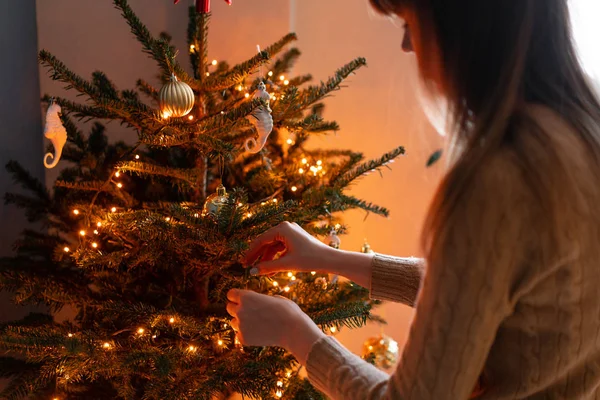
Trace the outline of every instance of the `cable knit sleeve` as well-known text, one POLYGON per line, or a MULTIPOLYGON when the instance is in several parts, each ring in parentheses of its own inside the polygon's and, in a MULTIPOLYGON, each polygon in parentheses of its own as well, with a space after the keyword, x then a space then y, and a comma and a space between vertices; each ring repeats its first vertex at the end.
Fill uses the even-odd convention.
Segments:
MULTIPOLYGON (((505 158, 492 159, 477 175, 458 201, 448 222, 438 233, 427 261, 427 269, 417 302, 415 317, 411 326, 409 338, 396 371, 390 377, 352 354, 331 337, 323 338, 313 346, 309 356, 307 370, 312 383, 334 400, 458 400, 468 399, 476 386, 499 326, 512 310, 511 289, 524 263, 526 241, 523 235, 528 223, 527 219, 532 201, 516 167, 505 158)), ((375 262, 373 296, 409 299, 409 289, 412 294, 416 285, 399 282, 395 272, 403 269, 399 264, 384 262, 380 256, 375 262)), ((414 271, 408 277, 417 276, 414 271)))
POLYGON ((424 269, 425 263, 423 259, 413 258, 400 258, 377 254, 373 258, 372 266, 371 287, 371 297, 378 300, 384 300, 403 303, 410 306, 414 306, 424 273, 424 269))

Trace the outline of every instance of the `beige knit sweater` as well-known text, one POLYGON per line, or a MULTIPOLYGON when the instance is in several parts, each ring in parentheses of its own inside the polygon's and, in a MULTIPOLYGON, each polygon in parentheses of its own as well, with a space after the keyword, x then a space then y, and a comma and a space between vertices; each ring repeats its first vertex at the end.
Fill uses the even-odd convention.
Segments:
POLYGON ((548 111, 533 107, 532 114, 544 130, 525 130, 479 171, 472 189, 467 192, 451 224, 424 270, 422 262, 378 255, 373 259, 371 294, 375 298, 412 304, 416 301, 416 312, 407 343, 396 371, 390 377, 346 350, 333 336, 322 339, 311 348, 307 367, 309 378, 315 386, 335 400, 397 399, 402 400, 464 400, 470 397, 480 376, 486 388, 480 399, 599 399, 600 392, 600 174, 592 165, 585 146, 565 123, 548 111), (520 157, 531 157, 539 170, 539 182, 526 181, 522 172, 520 157), (558 158, 548 155, 558 148, 558 158))

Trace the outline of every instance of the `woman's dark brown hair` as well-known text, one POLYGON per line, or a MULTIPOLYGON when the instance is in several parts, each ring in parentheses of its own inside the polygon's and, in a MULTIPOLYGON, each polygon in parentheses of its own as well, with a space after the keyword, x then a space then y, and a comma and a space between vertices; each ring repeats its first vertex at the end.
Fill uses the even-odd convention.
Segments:
MULTIPOLYGON (((545 157, 559 164, 564 161, 561 151, 550 147, 542 129, 523 129, 524 126, 537 125, 523 112, 525 103, 541 105, 561 116, 581 138, 598 168, 600 157, 600 104, 582 68, 573 43, 568 5, 568 0, 370 0, 375 9, 384 14, 413 15, 418 26, 410 32, 416 44, 421 76, 427 82, 426 57, 436 53, 441 64, 442 86, 451 106, 453 129, 450 135, 452 145, 452 167, 442 183, 430 211, 424 232, 425 249, 431 248, 438 232, 450 218, 465 189, 488 156, 509 143, 532 189, 542 200, 556 182, 545 176, 542 169, 524 148, 520 148, 514 135, 527 134, 544 147, 545 157)), ((548 204, 550 218, 560 212, 558 204, 548 204)))

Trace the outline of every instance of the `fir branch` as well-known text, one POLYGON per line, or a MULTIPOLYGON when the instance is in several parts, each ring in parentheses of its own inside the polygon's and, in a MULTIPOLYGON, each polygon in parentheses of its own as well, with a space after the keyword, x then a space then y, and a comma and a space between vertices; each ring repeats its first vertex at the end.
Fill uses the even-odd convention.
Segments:
POLYGON ((64 188, 75 190, 84 191, 112 192, 114 191, 109 184, 107 186, 105 181, 90 181, 74 182, 60 181, 60 180, 55 182, 55 187, 59 187, 64 188))
POLYGON ((49 202, 51 199, 50 193, 46 189, 44 185, 41 181, 34 177, 19 163, 15 161, 9 161, 6 165, 6 170, 12 175, 13 181, 36 196, 40 201, 49 202))
POLYGON ((236 66, 232 69, 221 75, 212 75, 202 83, 202 90, 205 91, 211 92, 224 90, 236 85, 243 81, 259 67, 265 64, 269 61, 269 53, 262 51, 260 53, 248 60, 236 66))
POLYGON ((108 78, 105 73, 99 71, 95 71, 92 75, 93 83, 97 90, 100 96, 109 98, 118 99, 119 95, 117 90, 115 86, 108 78))
POLYGON ((147 163, 132 161, 127 162, 121 162, 115 166, 122 171, 133 172, 140 176, 160 176, 167 177, 183 181, 189 184, 194 184, 198 177, 199 171, 195 169, 176 169, 178 168, 160 166, 147 163))
POLYGON ((391 162, 400 156, 405 154, 405 149, 401 146, 385 154, 378 159, 369 161, 338 177, 332 182, 338 187, 344 188, 357 179, 372 171, 377 170, 391 162))
POLYGON ((63 63, 53 55, 47 51, 41 50, 39 54, 39 60, 41 64, 49 69, 51 73, 51 79, 62 82, 67 84, 66 89, 74 89, 83 94, 87 94, 91 98, 97 98, 99 94, 98 90, 95 86, 73 72, 63 63))
POLYGON ((301 54, 300 50, 294 47, 285 52, 274 64, 272 68, 273 76, 277 77, 281 75, 290 71, 301 54))
POLYGON ((369 212, 387 217, 389 217, 389 211, 387 208, 379 206, 367 201, 359 199, 355 197, 341 194, 339 198, 342 204, 342 206, 336 209, 329 211, 343 211, 352 208, 359 208, 369 212))
POLYGON ((272 57, 280 52, 289 44, 298 39, 296 33, 289 33, 278 41, 269 46, 262 50, 267 53, 272 57))
MULTIPOLYGON (((101 107, 81 104, 59 97, 54 97, 54 101, 61 106, 64 110, 72 112, 77 119, 82 120, 86 122, 92 120, 93 118, 106 119, 119 119, 121 115, 118 113, 113 112, 101 107)), ((48 96, 44 98, 49 98, 48 96)))
POLYGON ((323 119, 320 115, 316 114, 311 114, 301 120, 288 123, 288 129, 293 131, 295 130, 311 132, 311 133, 337 131, 339 130, 339 126, 336 121, 331 122, 325 121, 323 119))
POLYGON ((372 306, 368 303, 364 301, 356 301, 343 304, 339 304, 317 312, 309 313, 309 315, 313 321, 324 329, 329 328, 334 326, 338 328, 344 326, 351 328, 358 328, 364 326, 368 320, 372 306))
POLYGON ((167 40, 161 39, 155 39, 149 30, 139 19, 133 11, 126 0, 113 0, 115 7, 120 10, 131 29, 131 31, 143 47, 143 51, 152 57, 158 64, 162 70, 164 75, 168 76, 173 73, 182 81, 196 89, 199 87, 198 82, 189 76, 181 66, 174 60, 175 55, 167 40))
POLYGON ((157 101, 158 99, 158 90, 151 85, 151 84, 146 81, 142 79, 139 79, 136 84, 137 87, 139 91, 146 95, 153 100, 157 101))
POLYGON ((329 78, 327 82, 323 82, 318 86, 311 86, 300 92, 296 92, 294 88, 290 88, 285 93, 285 97, 280 108, 282 111, 274 112, 277 116, 277 120, 283 119, 287 117, 292 117, 298 112, 305 109, 322 100, 334 91, 339 90, 341 83, 357 70, 362 67, 366 66, 366 60, 363 58, 358 58, 338 69, 333 77, 329 78))

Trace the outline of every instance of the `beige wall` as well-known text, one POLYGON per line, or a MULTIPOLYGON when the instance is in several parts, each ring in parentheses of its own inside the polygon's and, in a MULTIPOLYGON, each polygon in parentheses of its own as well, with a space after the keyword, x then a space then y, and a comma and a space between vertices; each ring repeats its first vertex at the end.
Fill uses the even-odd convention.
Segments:
MULTIPOLYGON (((423 217, 439 175, 439 167, 425 169, 426 158, 439 146, 440 141, 424 121, 414 97, 415 66, 412 57, 401 53, 401 27, 370 13, 366 0, 293 0, 289 2, 278 0, 236 0, 230 8, 223 1, 213 0, 213 17, 209 57, 236 62, 252 56, 258 43, 263 47, 280 38, 293 25, 300 37, 299 45, 304 54, 294 73, 312 73, 317 80, 324 79, 337 68, 356 56, 366 56, 369 66, 350 80, 347 87, 328 100, 327 118, 338 120, 342 128, 338 135, 313 141, 315 146, 347 148, 364 151, 368 157, 376 156, 398 145, 406 146, 408 155, 392 165, 392 170, 384 172, 384 180, 376 173, 364 179, 353 189, 354 193, 391 209, 393 216, 389 219, 371 216, 363 223, 364 213, 349 214, 347 221, 351 226, 351 235, 342 238, 344 249, 359 250, 365 236, 376 251, 402 256, 419 255, 418 236, 423 217)), ((39 43, 61 59, 76 72, 88 78, 95 69, 105 71, 120 88, 132 87, 139 76, 151 80, 156 74, 154 63, 145 56, 110 1, 84 0, 38 0, 39 43)), ((182 50, 180 58, 186 57, 184 44, 189 0, 184 0, 177 6, 166 0, 130 0, 132 7, 155 34, 167 29, 182 50)), ((411 316, 409 308, 396 305, 385 305, 383 313, 391 323, 384 330, 403 344, 411 316)), ((372 326, 359 331, 345 331, 338 337, 353 350, 359 353, 362 342, 369 336, 378 332, 380 328, 372 326)), ((52 82, 42 70, 42 93, 61 93, 61 85, 52 82)), ((131 141, 134 135, 113 123, 110 127, 112 137, 131 141)))

